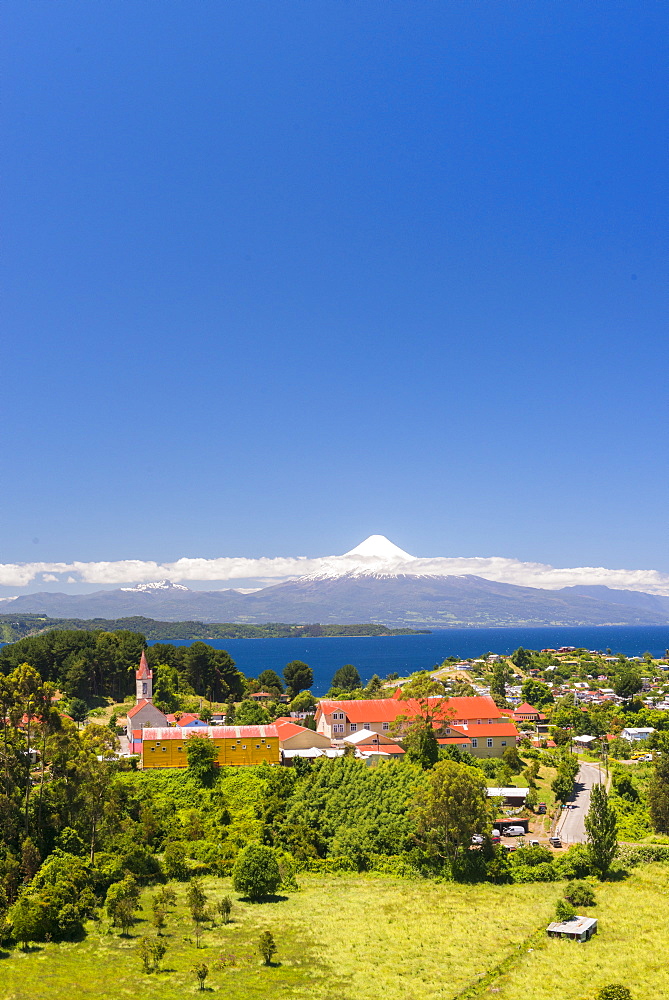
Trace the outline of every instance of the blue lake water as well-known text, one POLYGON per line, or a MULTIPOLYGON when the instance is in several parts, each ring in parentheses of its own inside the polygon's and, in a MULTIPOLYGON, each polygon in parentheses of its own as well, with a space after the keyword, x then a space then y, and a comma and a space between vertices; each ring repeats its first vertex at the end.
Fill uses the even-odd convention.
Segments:
MULTIPOLYGON (((598 627, 465 628, 440 629, 425 635, 382 637, 291 638, 241 639, 210 642, 213 647, 226 649, 246 676, 256 676, 264 669, 271 668, 280 674, 287 662, 297 659, 307 662, 314 671, 313 694, 322 695, 328 690, 333 673, 345 663, 354 663, 365 683, 376 673, 382 677, 394 671, 402 676, 419 669, 429 669, 452 655, 464 658, 478 656, 487 652, 509 653, 521 646, 532 649, 570 645, 603 651, 607 649, 630 656, 641 655, 647 650, 654 656, 663 655, 669 646, 669 626, 647 627, 602 626, 598 627)), ((174 645, 190 645, 189 641, 175 641, 174 645)))

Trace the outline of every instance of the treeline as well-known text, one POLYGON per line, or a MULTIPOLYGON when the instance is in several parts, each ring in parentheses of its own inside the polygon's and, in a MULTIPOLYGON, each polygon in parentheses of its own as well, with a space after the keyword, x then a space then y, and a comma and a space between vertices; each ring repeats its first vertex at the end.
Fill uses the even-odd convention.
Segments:
MULTIPOLYGON (((89 702, 97 698, 112 698, 121 701, 134 691, 135 675, 145 643, 144 634, 130 631, 109 632, 76 630, 58 630, 24 638, 0 649, 0 674, 8 674, 25 662, 36 669, 43 681, 52 683, 69 698, 80 698, 89 702)), ((169 667, 158 672, 157 684, 162 684, 166 695, 177 692, 201 695, 215 701, 235 700, 243 695, 245 678, 235 667, 234 661, 225 650, 217 650, 202 642, 196 642, 186 648, 167 644, 157 644, 145 650, 149 665, 169 667)), ((160 687, 155 692, 160 697, 160 687)))
POLYGON ((268 623, 264 625, 254 625, 235 623, 205 623, 197 621, 165 622, 139 616, 109 620, 98 618, 89 620, 49 618, 38 614, 0 615, 0 641, 13 642, 24 637, 51 630, 96 630, 108 632, 125 631, 140 632, 150 641, 173 640, 222 640, 244 638, 274 638, 360 636, 383 636, 417 634, 430 631, 406 628, 392 629, 380 624, 357 624, 349 625, 268 623))

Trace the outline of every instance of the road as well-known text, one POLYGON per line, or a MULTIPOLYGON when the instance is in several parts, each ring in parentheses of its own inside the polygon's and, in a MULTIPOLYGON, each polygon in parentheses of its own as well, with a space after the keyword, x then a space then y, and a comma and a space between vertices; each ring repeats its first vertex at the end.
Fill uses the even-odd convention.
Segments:
POLYGON ((589 810, 591 789, 593 785, 605 780, 606 776, 604 771, 596 764, 582 763, 576 778, 574 793, 568 804, 569 808, 564 809, 557 828, 557 834, 564 844, 585 842, 586 836, 584 820, 589 810))

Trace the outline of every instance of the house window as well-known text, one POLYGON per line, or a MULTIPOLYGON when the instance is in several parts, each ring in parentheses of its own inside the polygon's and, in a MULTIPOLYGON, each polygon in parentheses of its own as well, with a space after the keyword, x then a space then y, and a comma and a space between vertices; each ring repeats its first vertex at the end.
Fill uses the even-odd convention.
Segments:
POLYGON ((162 749, 164 753, 167 749, 167 747, 165 746, 163 747, 162 748, 162 749))
POLYGON ((472 738, 471 742, 472 748, 477 748, 478 746, 478 742, 477 738, 472 738))
POLYGON ((363 729, 368 730, 372 729, 371 728, 371 724, 367 722, 365 723, 363 723, 363 729))
POLYGON ((353 733, 357 731, 357 724, 355 723, 351 723, 350 726, 350 732, 353 733))
POLYGON ((343 733, 344 731, 344 726, 341 724, 335 724, 333 727, 333 732, 336 733, 343 733))
POLYGON ((492 748, 493 746, 493 739, 489 737, 487 739, 487 748, 492 748))
POLYGON ((387 731, 389 731, 390 727, 390 725, 387 721, 382 724, 382 728, 384 732, 387 731))
POLYGON ((502 741, 501 744, 501 746, 505 747, 507 744, 507 742, 506 741, 502 741))

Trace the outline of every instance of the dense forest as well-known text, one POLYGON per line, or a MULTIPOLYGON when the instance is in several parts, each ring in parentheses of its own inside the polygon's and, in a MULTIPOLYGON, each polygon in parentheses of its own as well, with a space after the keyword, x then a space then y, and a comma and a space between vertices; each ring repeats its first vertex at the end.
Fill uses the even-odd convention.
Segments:
POLYGON ((245 638, 283 638, 351 636, 381 636, 422 634, 430 631, 407 628, 392 629, 380 624, 313 624, 301 625, 281 623, 269 623, 261 625, 253 625, 234 623, 204 623, 197 621, 165 622, 139 616, 119 619, 55 619, 36 614, 0 615, 0 641, 13 642, 23 637, 51 630, 98 630, 107 632, 124 631, 140 632, 150 641, 173 640, 221 640, 245 638))

